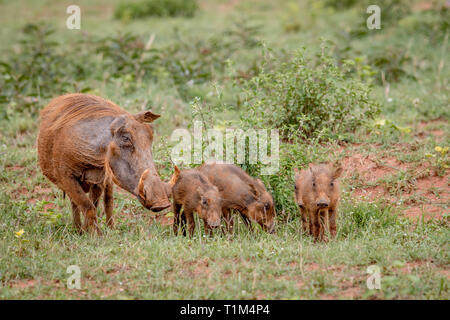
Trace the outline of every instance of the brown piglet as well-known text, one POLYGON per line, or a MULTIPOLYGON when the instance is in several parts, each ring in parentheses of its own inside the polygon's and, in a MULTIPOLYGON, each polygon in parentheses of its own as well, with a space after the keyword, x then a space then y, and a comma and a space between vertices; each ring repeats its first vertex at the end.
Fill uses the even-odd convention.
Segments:
POLYGON ((276 214, 273 199, 271 195, 266 189, 261 180, 252 177, 239 167, 231 164, 215 163, 205 163, 198 170, 206 175, 215 186, 219 189, 222 200, 222 213, 229 233, 233 228, 233 219, 231 215, 231 210, 233 209, 239 212, 244 222, 251 231, 251 221, 256 221, 266 232, 273 233, 275 229, 276 214))
POLYGON ((175 166, 175 172, 169 184, 172 185, 172 191, 174 219, 173 228, 175 234, 178 234, 178 228, 182 226, 183 235, 186 235, 186 223, 189 230, 189 235, 192 236, 195 229, 195 223, 193 215, 195 211, 204 222, 206 232, 211 235, 211 229, 220 226, 221 220, 221 198, 218 190, 208 179, 204 174, 195 169, 189 169, 181 171, 175 166), (183 208, 183 212, 181 214, 181 208, 183 208))
POLYGON ((295 199, 301 213, 302 223, 304 232, 308 232, 313 235, 315 240, 327 240, 325 233, 326 229, 334 238, 336 234, 336 226, 337 208, 340 196, 340 188, 338 179, 342 172, 342 167, 337 163, 333 165, 329 164, 310 164, 308 169, 299 170, 295 167, 295 199))

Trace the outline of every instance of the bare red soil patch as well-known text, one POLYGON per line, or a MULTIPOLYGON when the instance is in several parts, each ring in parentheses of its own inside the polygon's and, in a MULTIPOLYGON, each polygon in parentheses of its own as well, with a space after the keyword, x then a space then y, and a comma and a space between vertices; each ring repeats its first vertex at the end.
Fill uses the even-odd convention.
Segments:
POLYGON ((434 128, 432 127, 438 126, 444 126, 448 125, 448 122, 440 119, 439 119, 427 122, 423 121, 419 122, 417 126, 418 131, 415 135, 419 138, 424 138, 430 136, 434 137, 437 141, 440 141, 445 134, 445 131, 441 129, 434 128), (431 127, 429 130, 428 127, 431 127))
POLYGON ((441 218, 448 210, 448 206, 450 203, 450 178, 449 169, 443 177, 431 175, 430 164, 425 162, 418 165, 413 163, 405 163, 400 161, 394 157, 380 158, 375 159, 373 156, 365 156, 358 152, 346 157, 342 161, 342 165, 344 169, 344 178, 351 179, 357 175, 356 179, 367 186, 359 187, 353 190, 352 195, 355 198, 370 202, 382 200, 404 210, 404 215, 409 218, 416 219, 423 216, 427 219, 434 218, 441 218), (393 195, 385 184, 379 182, 390 175, 394 175, 400 172, 407 172, 409 169, 417 178, 413 181, 409 187, 397 192, 393 195))
POLYGON ((21 171, 25 169, 25 167, 17 165, 12 165, 14 166, 6 166, 5 168, 10 171, 21 171))
MULTIPOLYGON (((386 166, 381 166, 369 157, 358 153, 351 156, 347 157, 342 161, 342 165, 345 173, 344 176, 346 177, 350 176, 356 172, 368 182, 368 183, 373 182, 394 171, 395 170, 391 168, 386 166)), ((396 161, 390 158, 390 163, 395 162, 396 161)))
POLYGON ((11 280, 7 283, 10 288, 14 288, 22 290, 30 288, 37 286, 53 286, 60 287, 62 286, 60 282, 60 280, 54 280, 52 281, 40 279, 23 279, 19 280, 11 280))

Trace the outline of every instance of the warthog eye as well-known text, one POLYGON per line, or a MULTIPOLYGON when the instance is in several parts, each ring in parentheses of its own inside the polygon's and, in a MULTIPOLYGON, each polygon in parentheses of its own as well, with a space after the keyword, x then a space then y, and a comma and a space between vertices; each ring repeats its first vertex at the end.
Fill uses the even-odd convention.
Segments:
POLYGON ((131 139, 128 135, 121 135, 120 139, 120 143, 122 147, 131 147, 133 145, 131 139))
POLYGON ((207 199, 203 199, 202 201, 202 205, 205 206, 207 206, 208 202, 207 204, 207 199))
POLYGON ((265 203, 264 206, 265 209, 268 210, 270 206, 269 203, 265 203))
POLYGON ((294 189, 297 190, 297 185, 294 185, 294 189))
POLYGON ((333 187, 334 185, 333 181, 332 183, 331 181, 330 186, 333 187))

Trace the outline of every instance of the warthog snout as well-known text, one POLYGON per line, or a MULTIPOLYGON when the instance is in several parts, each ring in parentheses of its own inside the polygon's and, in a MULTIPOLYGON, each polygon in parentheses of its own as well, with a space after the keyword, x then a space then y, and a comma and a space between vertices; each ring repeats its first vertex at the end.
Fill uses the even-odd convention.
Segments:
POLYGON ((263 229, 267 232, 271 234, 275 233, 275 222, 273 222, 269 224, 264 224, 263 229))
POLYGON ((317 202, 317 207, 320 208, 325 208, 329 206, 329 203, 326 201, 321 201, 317 202))
POLYGON ((208 226, 212 228, 216 228, 220 226, 221 222, 220 218, 218 219, 208 219, 207 222, 208 226))
POLYGON ((149 169, 146 169, 141 176, 139 181, 138 188, 138 198, 144 207, 155 212, 158 212, 165 209, 170 206, 169 198, 168 200, 166 189, 164 185, 157 175, 151 175, 149 169))

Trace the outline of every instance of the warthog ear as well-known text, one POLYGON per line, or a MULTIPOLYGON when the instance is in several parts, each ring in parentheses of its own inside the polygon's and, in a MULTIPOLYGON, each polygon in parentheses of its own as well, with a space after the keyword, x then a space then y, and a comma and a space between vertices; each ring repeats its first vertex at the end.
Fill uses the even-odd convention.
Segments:
POLYGON ((134 115, 134 118, 138 121, 144 123, 150 123, 160 117, 160 115, 152 113, 151 111, 143 111, 134 115))
POLYGON ((201 186, 198 186, 197 189, 196 189, 200 196, 200 201, 201 205, 206 205, 207 203, 207 199, 204 195, 205 191, 201 186))
POLYGON ((333 179, 336 179, 340 177, 343 171, 343 169, 340 163, 336 162, 333 166, 333 171, 334 169, 333 175, 333 179))
POLYGON ((174 166, 174 173, 171 178, 169 182, 169 184, 173 186, 177 181, 179 177, 180 173, 180 169, 175 165, 174 166))
POLYGON ((263 188, 265 188, 265 186, 261 179, 256 179, 257 183, 263 188))
POLYGON ((126 120, 124 116, 119 116, 112 122, 110 128, 112 137, 113 136, 119 131, 118 130, 122 128, 125 124, 126 120))
POLYGON ((250 183, 249 186, 252 193, 255 197, 257 200, 260 196, 260 193, 259 192, 254 184, 250 183))

